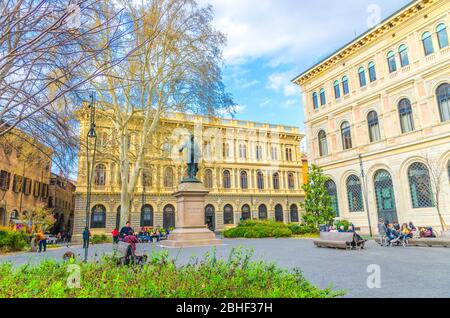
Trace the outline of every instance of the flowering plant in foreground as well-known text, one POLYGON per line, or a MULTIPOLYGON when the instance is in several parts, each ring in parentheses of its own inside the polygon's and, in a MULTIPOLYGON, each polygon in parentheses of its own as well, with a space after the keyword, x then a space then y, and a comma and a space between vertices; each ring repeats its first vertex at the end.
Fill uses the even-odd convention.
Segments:
POLYGON ((216 257, 215 252, 209 253, 202 259, 192 259, 187 265, 177 265, 175 261, 169 258, 168 252, 161 252, 152 254, 147 265, 143 266, 117 266, 113 257, 106 257, 100 261, 86 264, 76 263, 73 259, 67 262, 46 261, 36 266, 26 265, 15 269, 12 264, 0 264, 0 297, 30 297, 59 298, 71 297, 92 298, 96 297, 108 298, 211 298, 327 298, 340 296, 345 293, 338 291, 334 291, 330 288, 320 289, 307 281, 298 269, 290 270, 282 269, 275 265, 261 260, 252 260, 252 252, 239 249, 234 249, 227 259, 220 259, 216 257), (69 288, 67 284, 68 275, 68 266, 80 265, 80 288, 69 288))

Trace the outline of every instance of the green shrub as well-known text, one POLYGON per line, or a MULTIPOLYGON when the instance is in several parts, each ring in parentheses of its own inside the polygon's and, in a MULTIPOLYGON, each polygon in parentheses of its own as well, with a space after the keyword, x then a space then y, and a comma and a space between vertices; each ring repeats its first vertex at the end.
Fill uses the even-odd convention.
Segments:
POLYGON ((351 223, 349 221, 345 220, 339 220, 334 222, 334 225, 337 230, 341 229, 342 225, 344 227, 344 231, 348 231, 348 230, 350 227, 351 223))
POLYGON ((98 244, 111 243, 112 242, 112 238, 107 237, 105 234, 101 234, 103 235, 93 235, 91 239, 90 238, 90 243, 96 245, 94 244, 98 244))
POLYGON ((0 298, 24 297, 29 298, 192 298, 329 298, 343 295, 343 292, 326 289, 320 289, 306 280, 299 269, 289 270, 280 268, 274 264, 252 260, 252 253, 235 248, 227 259, 218 259, 213 251, 200 260, 194 258, 190 263, 183 266, 177 266, 166 251, 152 254, 147 265, 130 267, 126 266, 118 266, 114 260, 106 258, 99 262, 91 263, 77 263, 80 267, 81 278, 80 282, 81 288, 68 288, 67 284, 69 267, 74 261, 59 263, 55 261, 45 261, 36 266, 32 265, 26 265, 15 269, 11 263, 0 263, 0 298))
POLYGON ((237 227, 227 230, 223 233, 226 238, 275 238, 290 237, 292 236, 292 232, 286 224, 278 222, 272 221, 264 221, 246 220, 241 222, 237 227))
POLYGON ((9 252, 22 251, 29 244, 30 238, 28 234, 24 230, 16 231, 5 228, 0 228, 0 252, 9 252))
POLYGON ((311 225, 303 224, 291 223, 290 225, 289 223, 289 228, 292 232, 294 235, 298 235, 311 234, 319 233, 319 229, 314 225, 310 224, 311 225))

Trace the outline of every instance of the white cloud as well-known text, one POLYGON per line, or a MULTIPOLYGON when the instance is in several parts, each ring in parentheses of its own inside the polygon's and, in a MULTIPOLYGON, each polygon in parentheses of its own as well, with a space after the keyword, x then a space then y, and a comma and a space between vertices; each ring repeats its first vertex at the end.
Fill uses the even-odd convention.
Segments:
POLYGON ((383 17, 411 0, 346 0, 344 6, 342 1, 322 0, 310 1, 306 0, 199 0, 201 5, 212 4, 216 12, 214 26, 227 35, 228 45, 223 53, 229 64, 240 64, 259 57, 269 58, 271 66, 294 62, 301 63, 297 59, 306 57, 318 60, 322 56, 329 53, 346 41, 351 40, 355 35, 363 32, 368 28, 367 22, 371 12, 367 10, 371 4, 378 4, 383 17))
POLYGON ((299 92, 298 88, 293 84, 289 81, 294 77, 294 73, 291 71, 288 72, 274 73, 269 76, 266 88, 272 90, 276 92, 282 92, 285 97, 299 96, 299 92))

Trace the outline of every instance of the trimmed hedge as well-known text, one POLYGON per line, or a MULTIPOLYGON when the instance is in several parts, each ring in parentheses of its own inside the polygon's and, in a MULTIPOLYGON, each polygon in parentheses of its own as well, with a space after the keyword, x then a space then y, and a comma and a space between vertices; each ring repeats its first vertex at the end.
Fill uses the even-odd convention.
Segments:
POLYGON ((112 238, 109 238, 104 234, 100 235, 93 235, 91 239, 90 237, 90 243, 96 245, 94 244, 98 244, 111 243, 112 242, 112 238))
POLYGON ((223 233, 226 238, 276 238, 291 237, 294 235, 306 234, 311 233, 316 233, 319 231, 315 227, 299 224, 294 223, 287 225, 283 223, 279 222, 271 221, 263 221, 247 220, 241 222, 237 227, 227 230, 223 233))
POLYGON ((292 232, 295 235, 314 234, 315 234, 319 233, 319 229, 313 225, 291 223, 290 225, 289 223, 289 228, 292 232))
POLYGON ((78 267, 73 269, 74 259, 67 262, 46 261, 36 265, 26 265, 16 268, 10 263, 0 264, 0 298, 15 298, 19 297, 30 298, 252 298, 330 298, 344 295, 343 291, 334 291, 330 288, 320 289, 305 279, 299 269, 290 270, 281 268, 272 263, 252 260, 252 253, 235 248, 227 259, 218 259, 213 251, 200 260, 195 259, 183 266, 177 266, 166 251, 152 254, 147 265, 142 266, 118 266, 114 260, 106 258, 99 262, 89 263, 77 263, 78 267), (79 288, 69 288, 67 284, 70 272, 81 274, 79 288))

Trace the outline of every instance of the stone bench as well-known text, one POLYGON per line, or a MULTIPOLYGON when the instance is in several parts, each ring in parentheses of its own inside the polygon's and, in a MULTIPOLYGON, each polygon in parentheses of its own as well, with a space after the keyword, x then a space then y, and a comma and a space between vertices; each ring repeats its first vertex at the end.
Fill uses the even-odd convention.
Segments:
POLYGON ((320 247, 346 249, 352 248, 357 246, 364 247, 364 241, 360 242, 356 242, 355 234, 351 232, 320 232, 320 239, 313 240, 315 246, 320 247))
POLYGON ((425 246, 430 247, 437 246, 450 247, 450 232, 448 231, 446 232, 442 232, 440 237, 434 238, 416 238, 410 239, 408 240, 408 244, 412 246, 425 246))

